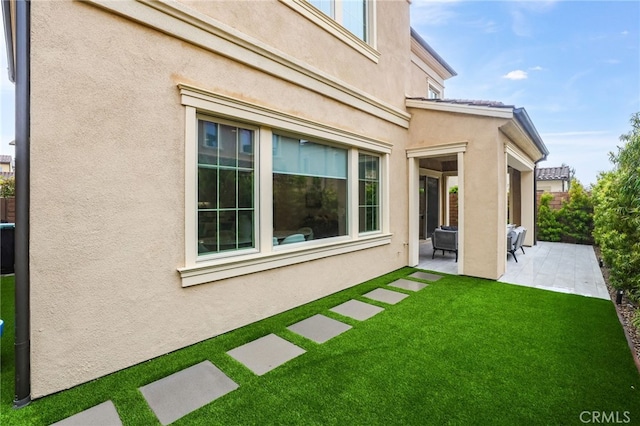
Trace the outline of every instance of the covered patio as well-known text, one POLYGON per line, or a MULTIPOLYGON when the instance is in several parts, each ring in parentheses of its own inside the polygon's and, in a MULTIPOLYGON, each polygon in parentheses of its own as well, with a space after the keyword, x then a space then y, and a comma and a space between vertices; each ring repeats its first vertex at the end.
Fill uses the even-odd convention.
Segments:
POLYGON ((525 110, 496 102, 410 98, 405 102, 412 116, 410 127, 410 143, 406 150, 409 170, 409 266, 420 266, 420 240, 429 238, 435 227, 449 224, 449 209, 444 202, 447 196, 446 179, 456 175, 458 184, 457 245, 458 260, 454 273, 497 280, 505 274, 506 268, 507 223, 514 223, 527 229, 524 246, 534 245, 535 207, 534 175, 537 162, 544 160, 549 153, 525 110), (426 225, 426 232, 421 228, 426 225))
MULTIPOLYGON (((563 293, 573 294, 609 300, 610 297, 601 272, 592 246, 584 245, 539 241, 536 245, 524 248, 524 255, 521 250, 517 254, 518 263, 511 255, 507 255, 506 272, 498 281, 506 283, 536 288, 563 293)), ((426 270, 450 274, 457 274, 457 267, 454 254, 438 251, 432 260, 433 249, 430 240, 420 240, 420 257, 417 267, 426 270)))

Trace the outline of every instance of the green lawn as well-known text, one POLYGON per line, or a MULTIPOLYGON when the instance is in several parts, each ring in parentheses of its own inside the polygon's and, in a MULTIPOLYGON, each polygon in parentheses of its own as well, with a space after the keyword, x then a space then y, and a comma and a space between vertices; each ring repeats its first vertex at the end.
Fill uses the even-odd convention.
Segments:
POLYGON ((75 388, 35 401, 22 410, 12 410, 13 388, 13 278, 2 278, 2 317, 6 323, 2 344, 1 425, 49 424, 109 399, 113 401, 125 425, 159 425, 137 388, 208 358, 241 387, 183 418, 174 424, 231 425, 403 425, 477 424, 534 425, 579 424, 583 411, 618 412, 621 420, 625 411, 633 424, 640 424, 640 380, 612 302, 463 277, 447 276, 391 307, 362 298, 364 293, 412 273, 415 269, 405 268, 315 302, 75 388), (272 332, 304 348, 308 352, 259 378, 226 354, 226 351, 272 332), (316 344, 285 329, 288 325, 318 313, 352 324, 352 329, 323 344, 316 344), (361 323, 332 313, 328 309, 354 297, 385 307, 385 311, 361 323))

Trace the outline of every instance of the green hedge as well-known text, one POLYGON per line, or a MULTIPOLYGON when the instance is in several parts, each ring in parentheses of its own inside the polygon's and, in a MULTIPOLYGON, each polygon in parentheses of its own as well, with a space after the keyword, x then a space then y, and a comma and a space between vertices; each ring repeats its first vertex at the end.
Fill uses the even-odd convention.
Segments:
POLYGON ((537 236, 539 240, 547 241, 586 244, 593 244, 593 205, 591 197, 577 179, 572 179, 570 187, 568 200, 563 203, 562 207, 558 210, 551 209, 550 202, 553 198, 552 194, 545 193, 541 196, 540 205, 538 209, 538 232, 537 236))
POLYGON ((631 117, 632 131, 619 139, 625 144, 618 148, 618 153, 610 153, 610 158, 614 165, 613 171, 601 173, 592 193, 595 207, 594 221, 595 225, 594 236, 601 249, 603 259, 610 269, 610 282, 614 287, 628 290, 631 297, 638 301, 640 297, 640 241, 640 112, 631 117))

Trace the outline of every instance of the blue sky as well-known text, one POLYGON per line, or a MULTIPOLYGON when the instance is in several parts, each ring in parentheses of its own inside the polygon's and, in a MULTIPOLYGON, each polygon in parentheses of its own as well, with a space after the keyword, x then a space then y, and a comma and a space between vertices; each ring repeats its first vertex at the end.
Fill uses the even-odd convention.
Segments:
MULTIPOLYGON (((612 169, 607 154, 619 145, 619 136, 630 131, 629 117, 640 110, 640 1, 502 1, 412 0, 411 23, 414 28, 459 74, 446 82, 445 97, 497 101, 525 108, 551 153, 541 167, 559 166, 564 163, 576 169, 576 175, 584 185, 595 183, 599 171, 612 169)), ((14 155, 13 148, 7 144, 13 139, 13 85, 7 79, 4 34, 0 31, 1 55, 0 98, 1 132, 0 153, 14 155)))
POLYGON ((411 25, 459 74, 445 82, 445 98, 491 100, 525 108, 550 152, 548 161, 540 163, 540 167, 558 166, 564 163, 576 169, 576 176, 585 186, 596 182, 598 172, 612 169, 608 154, 620 145, 619 136, 631 130, 629 119, 634 112, 640 112, 640 1, 454 1, 413 0, 411 7, 411 25))

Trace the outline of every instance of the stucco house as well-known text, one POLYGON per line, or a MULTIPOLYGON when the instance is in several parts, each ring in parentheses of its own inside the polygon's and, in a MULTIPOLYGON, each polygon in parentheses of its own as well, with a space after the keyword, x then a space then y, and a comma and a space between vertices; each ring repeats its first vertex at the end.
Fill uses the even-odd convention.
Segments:
MULTIPOLYGON (((506 272, 506 222, 534 228, 535 165, 549 153, 524 109, 492 102, 446 100, 444 83, 456 73, 410 26, 410 1, 273 0, 269 1, 103 0, 32 2, 10 0, 2 3, 10 53, 10 75, 16 82, 17 131, 16 308, 16 405, 87 381, 293 308, 407 265, 417 265, 419 256, 421 181, 428 189, 430 227, 442 224, 446 176, 457 176, 459 189, 459 274, 496 279, 506 272), (506 198, 507 178, 514 195, 506 198)), ((531 231, 525 244, 534 244, 531 231)))
POLYGON ((537 191, 554 192, 565 192, 569 190, 571 178, 571 171, 568 165, 564 165, 557 167, 536 168, 537 191))

